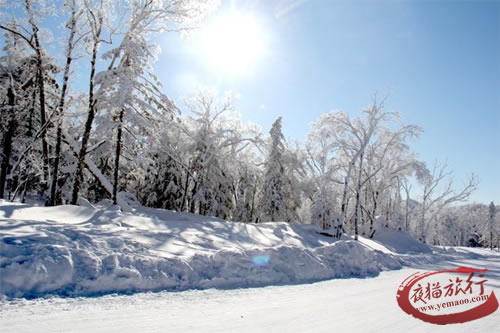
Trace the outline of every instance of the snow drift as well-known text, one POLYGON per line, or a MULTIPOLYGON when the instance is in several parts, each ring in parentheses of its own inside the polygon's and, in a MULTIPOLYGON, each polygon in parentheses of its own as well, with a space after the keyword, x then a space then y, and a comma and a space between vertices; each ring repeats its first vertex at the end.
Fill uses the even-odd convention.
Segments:
MULTIPOLYGON (((153 290, 180 290, 194 288, 231 288, 307 282, 333 278, 376 276, 382 270, 397 269, 415 260, 399 253, 408 253, 408 243, 413 250, 415 241, 407 234, 398 242, 386 247, 382 243, 362 238, 360 242, 347 239, 337 241, 319 234, 313 226, 293 225, 282 222, 255 224, 228 222, 215 218, 135 206, 132 212, 120 212, 117 207, 107 204, 95 207, 62 206, 46 208, 0 201, 0 294, 10 297, 38 297, 51 294, 66 296, 86 296, 117 292, 133 292, 153 290)), ((421 243, 417 249, 423 252, 421 260, 432 260, 432 250, 421 243)), ((390 242, 400 235, 386 235, 386 241, 390 242)))

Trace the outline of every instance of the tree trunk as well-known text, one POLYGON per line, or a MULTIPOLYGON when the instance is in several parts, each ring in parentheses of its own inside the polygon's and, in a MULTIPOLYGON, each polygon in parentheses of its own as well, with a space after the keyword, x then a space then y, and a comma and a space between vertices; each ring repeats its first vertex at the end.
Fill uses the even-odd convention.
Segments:
POLYGON ((59 168, 61 151, 62 135, 62 121, 64 114, 64 108, 65 100, 69 77, 70 68, 72 60, 73 41, 75 33, 76 19, 76 14, 74 5, 73 3, 71 23, 70 29, 71 29, 70 35, 68 41, 66 63, 64 72, 62 90, 57 111, 58 120, 56 138, 56 143, 54 165, 52 175, 52 181, 50 189, 50 198, 49 205, 53 207, 56 203, 56 198, 59 168))
POLYGON ((409 201, 410 199, 409 190, 406 190, 405 188, 406 196, 405 214, 405 223, 406 231, 409 232, 409 201))
POLYGON ((421 209, 422 209, 421 213, 420 226, 420 233, 421 235, 419 240, 425 243, 425 216, 427 207, 426 206, 426 199, 424 195, 424 197, 421 209))
POLYGON ((347 208, 347 199, 348 183, 350 180, 353 168, 354 168, 356 162, 359 157, 359 155, 363 153, 361 149, 353 158, 349 164, 348 170, 344 180, 344 185, 341 206, 341 213, 340 218, 336 227, 335 234, 336 239, 341 237, 342 233, 343 225, 345 221, 347 208))
MULTIPOLYGON (((193 188, 191 192, 192 193, 190 197, 190 208, 189 212, 195 214, 196 212, 196 203, 195 196, 198 190, 198 180, 196 180, 195 179, 193 188)), ((198 177, 197 175, 196 177, 198 177)))
MULTIPOLYGON (((376 219, 377 204, 378 202, 379 194, 378 190, 374 190, 376 191, 372 192, 373 202, 373 208, 372 210, 369 230, 369 235, 372 235, 373 232, 374 234, 374 228, 373 226, 376 219)), ((371 239, 372 236, 370 236, 371 239)))
POLYGON ((15 96, 11 87, 10 86, 7 92, 10 117, 7 128, 7 130, 4 135, 3 141, 2 162, 0 166, 0 199, 4 199, 4 193, 6 182, 7 174, 10 164, 10 159, 12 151, 12 140, 15 134, 17 123, 13 109, 15 105, 15 96))
POLYGON ((254 186, 252 192, 252 203, 251 205, 249 223, 251 220, 252 222, 254 218, 255 202, 255 197, 257 190, 257 179, 255 179, 254 186))
POLYGON ((71 204, 76 205, 81 182, 83 179, 83 174, 85 159, 87 153, 87 149, 93 122, 96 110, 95 111, 96 102, 94 99, 94 79, 96 68, 96 60, 102 24, 102 20, 101 18, 94 40, 92 55, 89 88, 88 113, 81 145, 80 152, 79 152, 77 168, 75 172, 72 194, 71 204))
MULTIPOLYGON (((37 84, 39 96, 40 118, 41 126, 44 126, 46 122, 45 93, 43 71, 43 66, 42 49, 40 43, 38 34, 39 28, 35 22, 31 7, 32 5, 31 0, 25 0, 25 8, 29 18, 29 22, 32 28, 35 49, 37 62, 37 84)), ((48 146, 46 138, 46 132, 47 126, 42 131, 41 135, 43 167, 43 178, 41 185, 42 193, 45 193, 48 181, 50 180, 48 155, 48 146)))
MULTIPOLYGON (((45 192, 47 188, 47 184, 50 179, 49 170, 48 163, 49 165, 48 158, 48 146, 46 138, 46 127, 41 134, 42 151, 43 165, 43 182, 41 183, 42 189, 42 193, 46 193, 45 192)), ((45 97, 44 91, 43 71, 40 69, 38 72, 38 86, 39 94, 40 112, 40 116, 42 127, 46 122, 45 97)))
POLYGON ((341 212, 340 219, 337 224, 335 232, 335 236, 336 238, 340 238, 341 234, 342 234, 341 229, 344 223, 345 219, 347 201, 347 197, 348 183, 350 176, 350 174, 351 166, 347 175, 344 180, 344 186, 342 199, 341 208, 341 212))
POLYGON ((122 134, 123 118, 125 110, 124 108, 121 108, 119 115, 117 133, 116 148, 115 155, 114 178, 113 193, 112 195, 114 204, 117 204, 118 180, 119 172, 119 161, 121 152, 122 138, 122 134))
POLYGON ((26 135, 26 136, 31 137, 33 136, 34 129, 33 126, 33 117, 35 112, 36 96, 36 91, 37 90, 33 89, 32 96, 32 100, 29 117, 28 122, 28 129, 26 135))
POLYGON ((181 207, 181 211, 188 211, 188 205, 187 201, 188 189, 190 177, 190 173, 188 171, 186 174, 186 179, 184 187, 184 191, 182 201, 181 207))
POLYGON ((361 153, 360 158, 358 181, 356 192, 356 196, 355 217, 354 226, 355 236, 354 240, 358 240, 358 236, 359 232, 358 230, 359 218, 360 202, 361 182, 362 173, 363 157, 363 153, 361 153))
MULTIPOLYGON (((56 137, 55 157, 52 175, 52 179, 50 189, 50 199, 48 205, 52 206, 56 205, 56 199, 57 187, 59 168, 61 151, 62 131, 62 122, 60 118, 58 121, 56 137)), ((62 117, 62 113, 61 111, 57 117, 62 117)))
POLYGON ((390 211, 391 213, 392 200, 392 198, 389 191, 389 201, 386 205, 386 225, 384 226, 388 227, 389 219, 390 221, 391 216, 390 211))

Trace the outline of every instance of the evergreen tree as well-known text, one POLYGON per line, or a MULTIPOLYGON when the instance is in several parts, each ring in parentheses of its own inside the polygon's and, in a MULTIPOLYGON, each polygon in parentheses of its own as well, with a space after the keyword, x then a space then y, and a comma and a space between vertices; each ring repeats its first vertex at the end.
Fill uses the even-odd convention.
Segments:
POLYGON ((261 221, 289 221, 287 214, 287 206, 290 195, 289 191, 290 187, 290 181, 285 172, 284 158, 285 152, 285 140, 282 133, 281 124, 282 119, 280 116, 273 124, 270 133, 270 139, 268 155, 265 164, 263 191, 261 202, 261 208, 262 212, 261 221))

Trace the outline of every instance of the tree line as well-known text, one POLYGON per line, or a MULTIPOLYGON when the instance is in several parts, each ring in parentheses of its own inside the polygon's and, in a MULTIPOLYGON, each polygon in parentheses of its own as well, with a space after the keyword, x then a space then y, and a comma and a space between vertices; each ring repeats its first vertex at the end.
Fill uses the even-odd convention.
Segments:
POLYGON ((356 116, 340 111, 325 112, 311 126, 306 142, 292 145, 283 137, 281 116, 273 123, 269 135, 264 135, 257 125, 242 123, 230 94, 220 96, 210 91, 203 91, 187 100, 181 109, 164 92, 153 70, 157 47, 152 41, 157 34, 193 28, 215 5, 210 0, 174 0, 164 1, 142 0, 117 1, 103 0, 66 0, 57 2, 59 17, 64 18, 64 52, 53 57, 48 50, 49 33, 42 23, 55 16, 55 9, 43 1, 25 0, 17 4, 22 15, 10 16, 4 11, 0 28, 4 33, 3 53, 0 59, 1 156, 0 173, 0 198, 23 201, 30 196, 49 205, 78 204, 83 198, 92 202, 109 199, 125 208, 125 198, 132 196, 146 206, 220 217, 228 220, 250 222, 283 221, 316 224, 336 238, 345 233, 373 237, 377 229, 387 227, 408 231, 421 240, 435 244, 466 245, 492 245, 498 238, 496 218, 478 214, 473 220, 463 217, 474 209, 462 211, 453 204, 467 200, 479 184, 474 176, 460 189, 453 185, 450 171, 445 164, 428 165, 417 158, 409 144, 423 132, 418 126, 402 123, 399 114, 385 111, 384 101, 374 97, 370 105, 356 116), (76 80, 75 63, 82 67, 78 80, 87 83, 86 91, 71 90, 71 83, 76 80))

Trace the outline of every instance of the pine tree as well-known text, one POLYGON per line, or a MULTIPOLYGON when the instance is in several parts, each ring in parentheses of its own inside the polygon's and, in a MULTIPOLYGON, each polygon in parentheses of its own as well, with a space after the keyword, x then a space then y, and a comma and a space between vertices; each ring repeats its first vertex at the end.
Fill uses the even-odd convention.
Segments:
POLYGON ((261 221, 288 221, 287 210, 287 203, 289 196, 287 192, 289 188, 289 180, 285 173, 284 157, 285 151, 285 140, 282 133, 281 124, 282 119, 280 116, 273 124, 270 133, 270 138, 269 151, 265 165, 263 191, 261 202, 262 216, 261 221))

